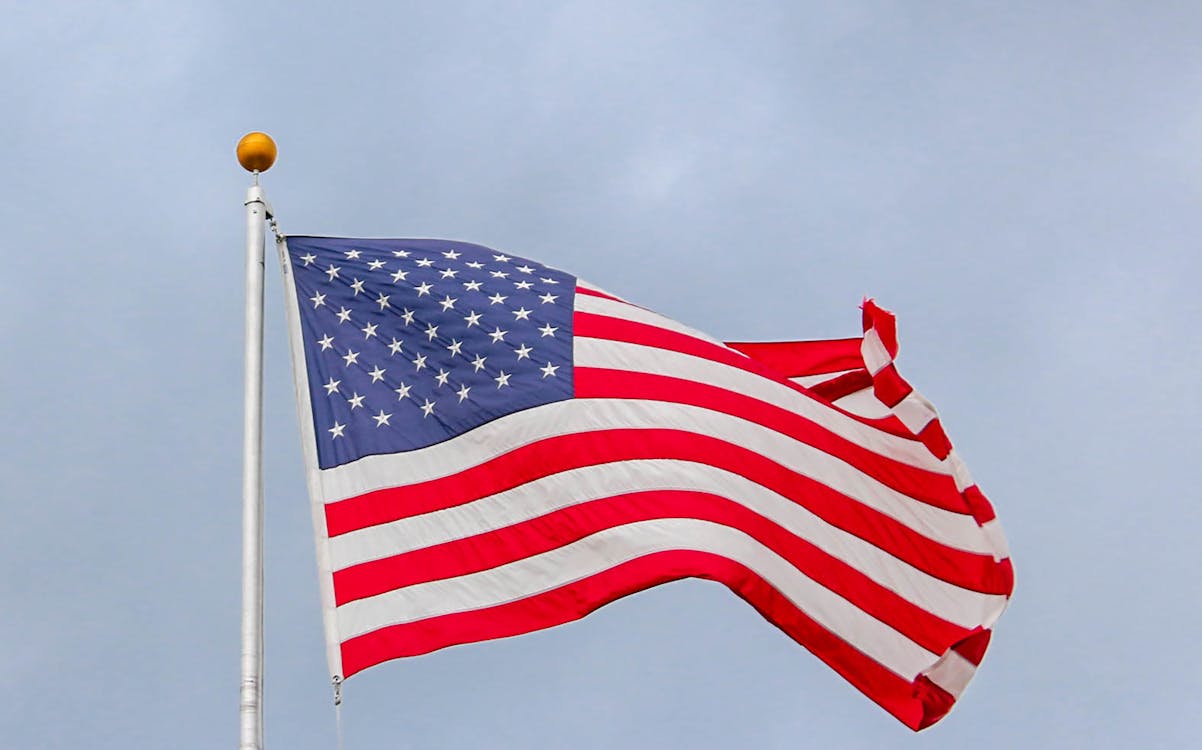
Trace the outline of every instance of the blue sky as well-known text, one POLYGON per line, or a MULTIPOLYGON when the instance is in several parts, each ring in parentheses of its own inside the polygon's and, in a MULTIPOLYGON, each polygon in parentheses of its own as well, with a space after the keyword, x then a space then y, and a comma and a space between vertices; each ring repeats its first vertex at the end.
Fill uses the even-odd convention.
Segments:
MULTIPOLYGON (((1019 584, 983 667, 954 713, 926 733, 912 735, 719 586, 691 580, 640 593, 565 628, 379 666, 349 681, 344 715, 347 747, 603 748, 1184 747, 1195 741, 1200 689, 1197 441, 1202 198, 1202 10, 1192 3, 362 3, 193 3, 101 5, 46 2, 8 6, 0 35, 3 285, 0 301, 1 462, 0 728, 11 747, 231 747, 237 742, 243 197, 248 179, 233 159, 233 144, 248 129, 272 132, 282 155, 263 183, 286 233, 444 237, 474 241, 551 263, 723 339, 773 339, 856 335, 860 297, 869 293, 900 316, 902 372, 938 405, 954 441, 997 508, 1010 538, 1019 584)), ((279 272, 269 263, 266 318, 267 740, 270 747, 332 747, 335 730, 325 672, 311 531, 289 372, 279 272)))

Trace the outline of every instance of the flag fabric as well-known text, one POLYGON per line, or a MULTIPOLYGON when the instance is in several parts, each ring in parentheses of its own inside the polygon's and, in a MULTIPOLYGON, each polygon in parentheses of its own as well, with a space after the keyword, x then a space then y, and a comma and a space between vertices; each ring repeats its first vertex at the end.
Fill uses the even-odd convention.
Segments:
POLYGON ((330 671, 339 680, 381 662, 460 644, 520 634, 569 622, 627 594, 689 576, 720 582, 894 716, 916 731, 944 717, 973 675, 1014 586, 1005 540, 992 510, 949 443, 933 408, 897 373, 895 318, 869 300, 863 304, 863 337, 827 341, 725 344, 543 264, 463 242, 289 237, 282 247, 297 390, 315 525, 330 671))

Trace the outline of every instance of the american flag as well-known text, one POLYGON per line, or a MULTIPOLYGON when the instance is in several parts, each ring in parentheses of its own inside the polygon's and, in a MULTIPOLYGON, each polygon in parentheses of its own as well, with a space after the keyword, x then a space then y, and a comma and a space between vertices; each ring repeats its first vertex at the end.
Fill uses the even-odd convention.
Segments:
POLYGON ((897 339, 892 315, 866 300, 863 337, 828 341, 727 345, 538 262, 464 242, 289 237, 282 247, 298 395, 314 515, 331 674, 339 681, 377 663, 459 644, 526 633, 574 620, 617 598, 668 581, 692 576, 721 582, 903 723, 918 730, 944 717, 977 669, 1014 582, 998 520, 948 441, 933 409, 896 371, 897 339))

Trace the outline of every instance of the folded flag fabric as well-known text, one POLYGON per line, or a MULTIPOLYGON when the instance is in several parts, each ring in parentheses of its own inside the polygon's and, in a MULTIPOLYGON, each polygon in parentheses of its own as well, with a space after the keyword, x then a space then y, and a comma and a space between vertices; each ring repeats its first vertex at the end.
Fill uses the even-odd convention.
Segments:
POLYGON ((686 576, 719 581, 907 726, 919 730, 946 715, 976 670, 1013 588, 1012 566, 994 513, 949 443, 933 408, 897 373, 895 318, 869 300, 863 304, 863 337, 827 341, 725 344, 541 263, 459 241, 289 237, 282 246, 298 399, 314 518, 331 674, 340 680, 378 663, 454 645, 526 633, 575 620, 619 597, 686 576))

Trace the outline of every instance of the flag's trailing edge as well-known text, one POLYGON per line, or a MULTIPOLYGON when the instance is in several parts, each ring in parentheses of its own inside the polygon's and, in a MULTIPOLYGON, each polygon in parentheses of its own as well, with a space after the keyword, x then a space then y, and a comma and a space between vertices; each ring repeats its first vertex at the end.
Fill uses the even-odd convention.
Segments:
POLYGON ((447 646, 521 634, 575 620, 622 596, 683 577, 720 581, 911 729, 927 727, 947 713, 975 672, 1013 588, 1012 568, 995 514, 952 449, 933 407, 898 374, 895 318, 869 300, 863 303, 864 337, 829 341, 725 344, 534 261, 461 242, 292 237, 281 245, 297 391, 315 530, 331 674, 342 679, 388 659, 427 653, 447 646))

